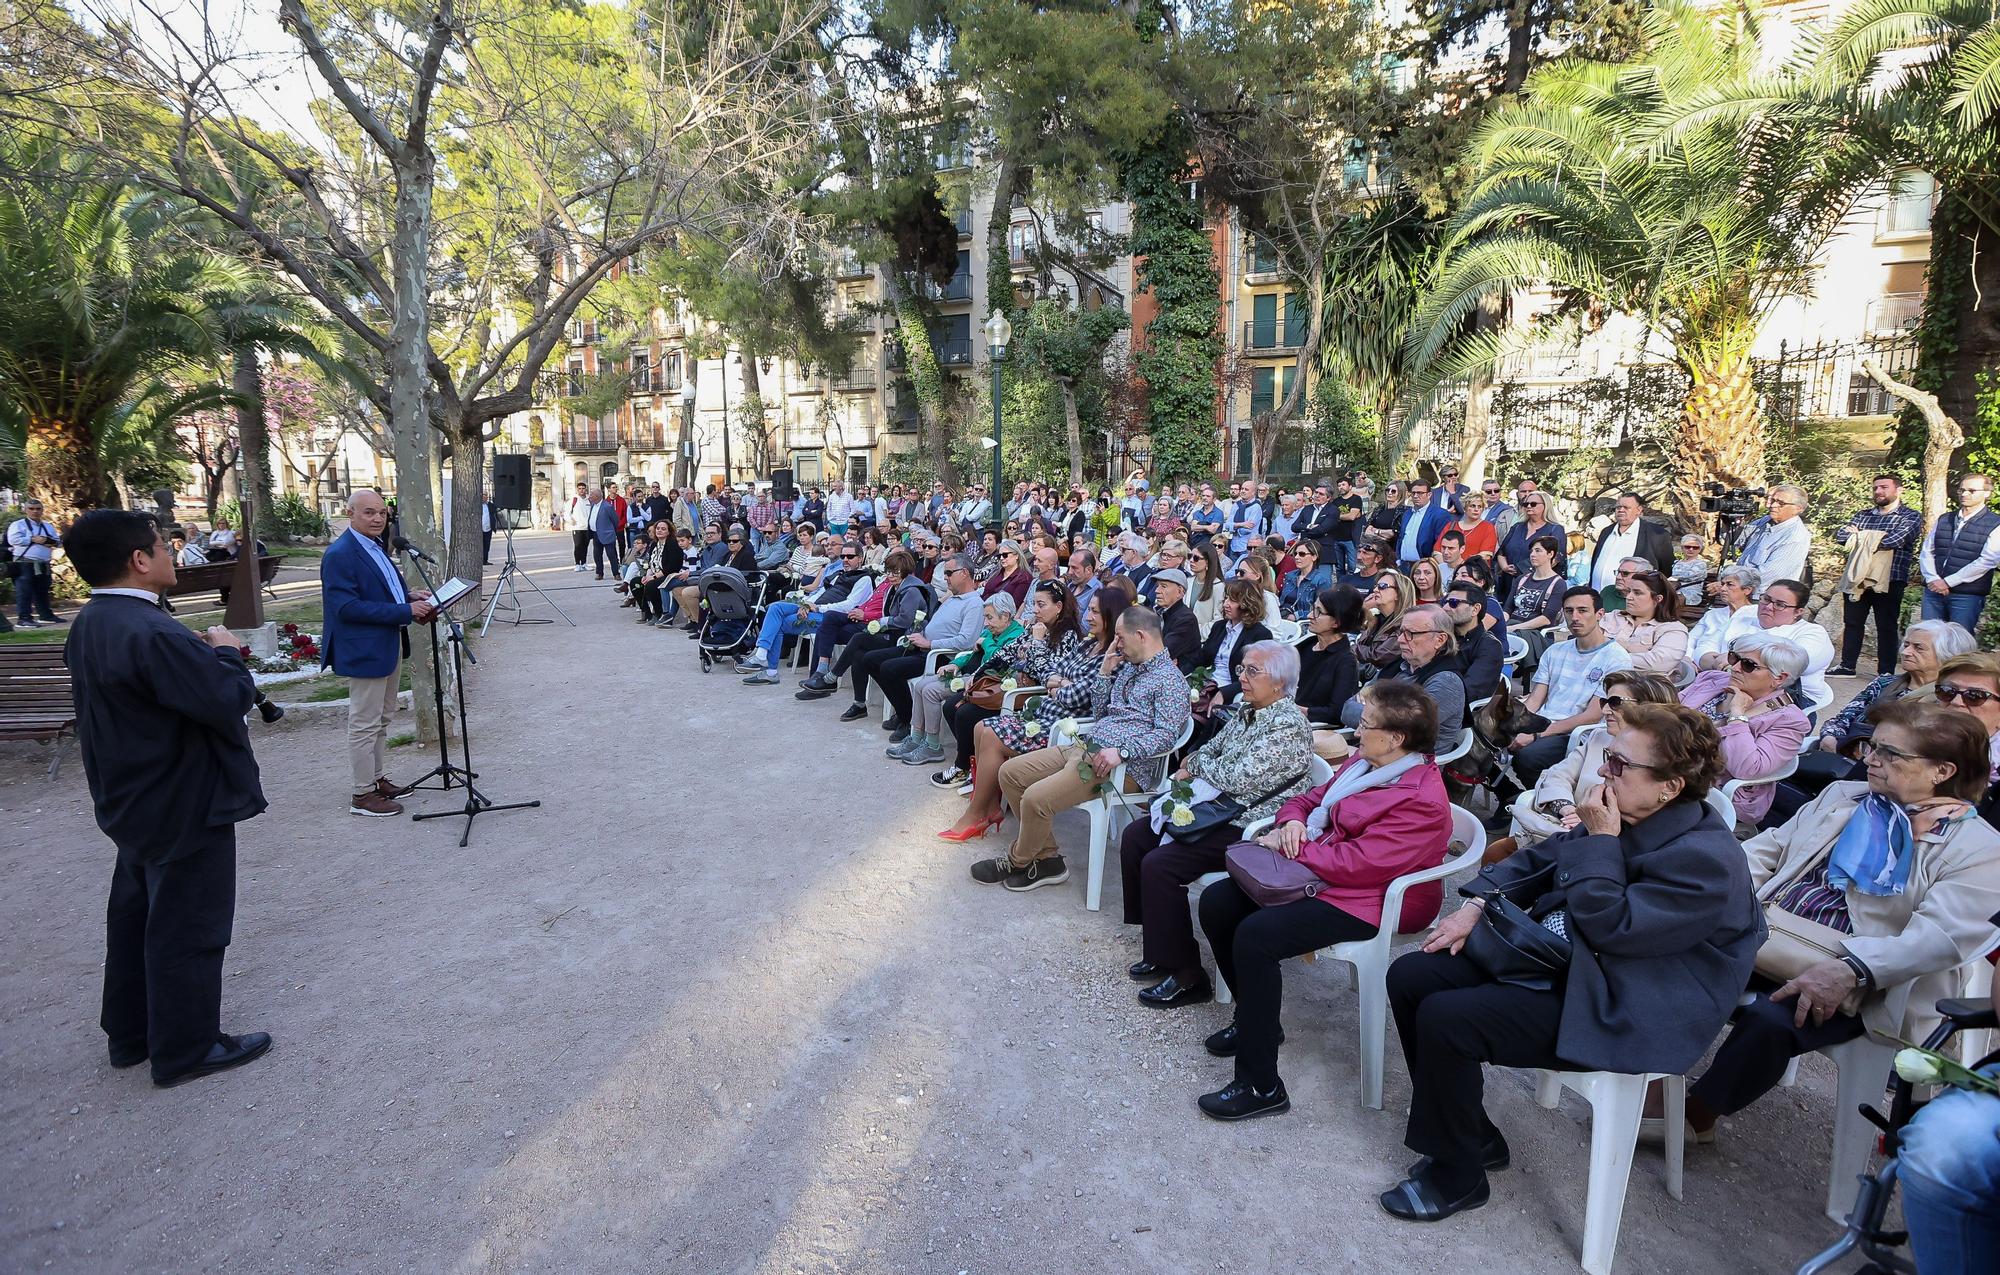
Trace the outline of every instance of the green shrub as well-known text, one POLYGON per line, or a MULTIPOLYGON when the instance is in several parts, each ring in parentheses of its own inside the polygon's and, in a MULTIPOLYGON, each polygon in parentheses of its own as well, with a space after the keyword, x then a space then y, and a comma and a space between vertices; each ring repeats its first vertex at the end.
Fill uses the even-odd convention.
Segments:
POLYGON ((274 538, 289 542, 308 537, 325 537, 329 532, 328 520, 296 492, 284 494, 275 501, 271 516, 274 538))

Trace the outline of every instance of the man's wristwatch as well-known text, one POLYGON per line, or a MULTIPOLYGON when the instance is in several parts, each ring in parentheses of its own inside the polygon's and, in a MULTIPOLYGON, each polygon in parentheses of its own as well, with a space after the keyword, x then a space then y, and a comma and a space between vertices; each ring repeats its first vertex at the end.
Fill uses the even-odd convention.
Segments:
POLYGON ((1875 981, 1871 970, 1858 958, 1850 954, 1842 954, 1839 959, 1844 964, 1853 972, 1857 980, 1858 985, 1864 988, 1872 988, 1875 981))

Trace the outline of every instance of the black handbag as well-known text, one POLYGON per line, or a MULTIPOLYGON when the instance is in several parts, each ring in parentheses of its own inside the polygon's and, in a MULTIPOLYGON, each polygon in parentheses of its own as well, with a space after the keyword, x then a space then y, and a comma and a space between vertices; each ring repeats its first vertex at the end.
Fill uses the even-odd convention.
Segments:
POLYGON ((1184 825, 1176 825, 1169 821, 1164 831, 1167 838, 1191 845, 1225 826, 1240 827, 1244 812, 1282 792, 1308 774, 1309 770, 1287 779, 1247 803, 1223 795, 1189 806, 1195 821, 1184 825))
POLYGON ((1462 952, 1497 982, 1538 991, 1557 990, 1566 978, 1572 953, 1572 941, 1554 933, 1497 890, 1474 896, 1486 900, 1481 917, 1468 935, 1462 952))

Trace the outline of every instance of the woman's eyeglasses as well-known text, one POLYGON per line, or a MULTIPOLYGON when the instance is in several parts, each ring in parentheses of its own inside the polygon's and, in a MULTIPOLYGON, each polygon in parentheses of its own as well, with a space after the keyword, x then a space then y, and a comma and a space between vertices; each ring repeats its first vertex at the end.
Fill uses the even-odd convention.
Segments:
POLYGON ((1655 766, 1630 759, 1616 752, 1606 750, 1600 772, 1607 778, 1618 778, 1628 769, 1639 769, 1658 774, 1660 769, 1655 766))
POLYGON ((1961 702, 1968 708, 1976 708, 1996 699, 2000 699, 2000 693, 1948 683, 1940 683, 1935 689, 1935 698, 1941 703, 1948 703, 1954 700, 1961 702))
POLYGON ((1885 766, 1894 762, 1919 759, 1919 754, 1879 742, 1871 738, 1860 743, 1857 752, 1864 764, 1879 759, 1885 766))

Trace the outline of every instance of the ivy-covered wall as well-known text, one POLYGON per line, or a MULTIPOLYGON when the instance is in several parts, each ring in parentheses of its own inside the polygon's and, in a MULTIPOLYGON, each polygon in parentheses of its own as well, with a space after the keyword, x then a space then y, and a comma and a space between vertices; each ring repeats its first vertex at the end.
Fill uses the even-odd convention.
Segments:
POLYGON ((1185 126, 1169 126, 1148 149, 1128 156, 1123 165, 1124 184, 1134 207, 1133 255, 1142 259, 1138 283, 1153 292, 1159 310, 1145 328, 1145 347, 1136 356, 1135 367, 1146 388, 1154 473, 1166 480, 1206 478, 1221 469, 1221 449, 1216 422, 1218 368, 1224 349, 1218 326, 1221 309, 1220 278, 1200 206, 1186 198, 1189 178, 1185 126))

